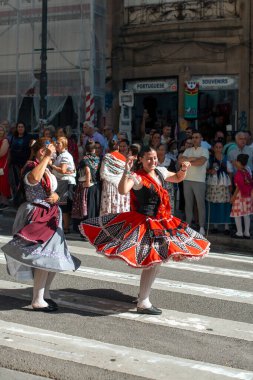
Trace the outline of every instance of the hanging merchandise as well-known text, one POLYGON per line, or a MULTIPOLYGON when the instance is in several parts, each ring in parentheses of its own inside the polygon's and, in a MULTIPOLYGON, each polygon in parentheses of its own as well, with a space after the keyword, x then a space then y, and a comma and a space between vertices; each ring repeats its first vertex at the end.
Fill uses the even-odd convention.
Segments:
POLYGON ((199 85, 197 82, 191 81, 187 81, 185 82, 184 95, 184 117, 187 119, 196 119, 198 116, 198 103, 199 85))

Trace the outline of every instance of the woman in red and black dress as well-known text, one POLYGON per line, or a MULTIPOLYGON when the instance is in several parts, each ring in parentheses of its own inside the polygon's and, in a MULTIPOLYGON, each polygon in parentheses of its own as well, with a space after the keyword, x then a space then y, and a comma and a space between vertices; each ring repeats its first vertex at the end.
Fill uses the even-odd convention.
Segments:
POLYGON ((141 276, 137 308, 137 313, 157 315, 163 312, 151 304, 149 298, 151 287, 155 279, 160 264, 170 259, 177 261, 185 259, 198 259, 208 253, 210 244, 202 235, 192 229, 184 222, 172 215, 169 196, 164 187, 166 181, 177 183, 184 179, 189 163, 183 162, 180 170, 175 174, 162 167, 157 167, 158 161, 156 151, 150 147, 146 147, 141 151, 139 159, 142 168, 135 173, 131 172, 134 157, 129 157, 126 161, 125 170, 118 187, 120 194, 126 194, 131 191, 131 207, 132 211, 119 214, 112 214, 88 220, 81 224, 81 231, 99 251, 109 258, 117 258, 126 261, 130 266, 143 269, 141 276))

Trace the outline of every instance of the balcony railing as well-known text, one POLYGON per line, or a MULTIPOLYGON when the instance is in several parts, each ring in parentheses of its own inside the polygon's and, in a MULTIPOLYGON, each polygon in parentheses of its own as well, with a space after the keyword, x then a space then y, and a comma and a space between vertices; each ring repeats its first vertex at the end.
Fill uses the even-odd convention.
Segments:
POLYGON ((149 24, 154 24, 181 21, 195 21, 208 20, 231 19, 239 18, 239 11, 238 13, 239 4, 239 0, 187 0, 169 0, 165 2, 158 1, 160 3, 153 1, 153 5, 138 5, 125 7, 125 25, 133 26, 149 24))

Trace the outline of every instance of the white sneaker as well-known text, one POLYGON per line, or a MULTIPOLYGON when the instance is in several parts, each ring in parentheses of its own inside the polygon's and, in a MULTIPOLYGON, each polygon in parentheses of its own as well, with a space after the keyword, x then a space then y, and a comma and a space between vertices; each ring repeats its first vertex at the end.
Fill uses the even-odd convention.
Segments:
POLYGON ((202 226, 199 231, 200 234, 204 236, 205 234, 205 230, 202 226))

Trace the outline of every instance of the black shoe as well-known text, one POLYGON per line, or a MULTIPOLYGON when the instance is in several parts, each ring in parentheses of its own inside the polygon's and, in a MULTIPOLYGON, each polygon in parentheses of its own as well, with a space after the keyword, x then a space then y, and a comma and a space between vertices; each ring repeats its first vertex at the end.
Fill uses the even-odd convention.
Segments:
POLYGON ((252 237, 246 235, 245 234, 243 238, 245 239, 249 239, 248 240, 252 237))
POLYGON ((58 309, 58 306, 56 302, 51 299, 45 299, 47 298, 43 299, 46 301, 44 302, 47 302, 49 306, 54 308, 58 309))
POLYGON ((154 315, 158 315, 162 314, 162 310, 157 308, 152 305, 150 308, 141 308, 137 307, 137 313, 142 314, 154 315))
POLYGON ((9 205, 1 204, 0 206, 0 210, 5 210, 9 208, 9 205))
POLYGON ((45 307, 33 307, 32 309, 33 311, 42 312, 47 312, 45 313, 53 312, 58 310, 59 309, 49 305, 45 307))
POLYGON ((232 238, 237 239, 244 239, 244 238, 243 234, 242 236, 238 235, 236 233, 232 235, 232 238))
POLYGON ((212 228, 210 232, 213 234, 216 234, 220 231, 216 228, 213 228, 213 230, 212 228))
POLYGON ((230 230, 225 229, 227 230, 224 231, 224 235, 230 235, 230 230))

